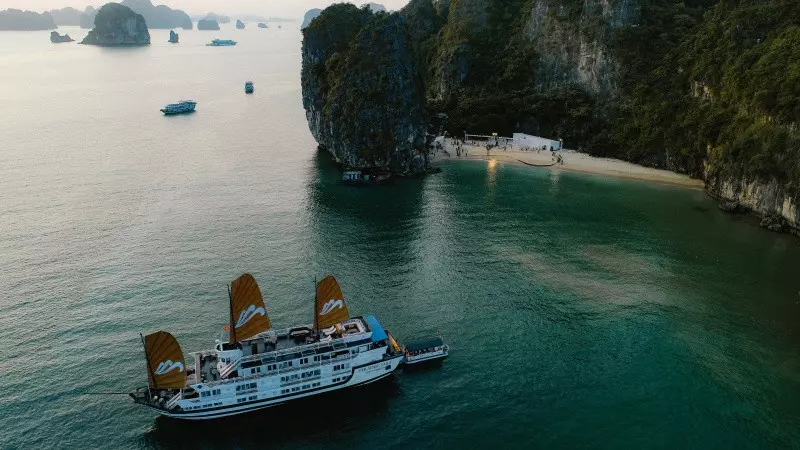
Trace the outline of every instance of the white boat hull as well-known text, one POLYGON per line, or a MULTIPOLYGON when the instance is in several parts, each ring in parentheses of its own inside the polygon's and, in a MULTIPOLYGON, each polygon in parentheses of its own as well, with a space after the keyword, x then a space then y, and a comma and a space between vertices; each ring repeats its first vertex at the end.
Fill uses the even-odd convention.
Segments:
POLYGON ((393 374, 403 360, 402 354, 397 356, 374 362, 354 368, 349 378, 345 382, 334 385, 324 386, 314 390, 299 392, 295 394, 289 394, 278 397, 239 404, 222 406, 205 410, 174 412, 156 408, 151 406, 153 410, 162 415, 169 417, 190 420, 208 420, 237 415, 272 407, 298 399, 305 398, 346 388, 365 385, 385 378, 393 374))

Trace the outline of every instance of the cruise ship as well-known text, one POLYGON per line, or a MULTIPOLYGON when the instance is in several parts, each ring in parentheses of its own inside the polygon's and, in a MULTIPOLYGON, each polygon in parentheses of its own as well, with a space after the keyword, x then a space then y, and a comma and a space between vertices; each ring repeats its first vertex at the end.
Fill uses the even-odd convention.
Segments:
POLYGON ((167 115, 182 114, 194 112, 196 107, 197 102, 190 100, 185 100, 175 103, 166 105, 165 107, 161 109, 161 112, 167 115))
POLYGON ((212 419, 245 413, 336 390, 368 384, 389 376, 398 368, 405 355, 395 340, 373 315, 351 317, 339 284, 334 277, 329 276, 317 283, 313 324, 273 330, 257 281, 249 274, 244 274, 230 284, 229 291, 230 312, 227 343, 218 340, 213 350, 194 352, 192 364, 188 364, 176 339, 169 332, 161 331, 142 337, 147 363, 148 386, 139 388, 130 394, 135 403, 144 405, 165 416, 194 420, 212 419))

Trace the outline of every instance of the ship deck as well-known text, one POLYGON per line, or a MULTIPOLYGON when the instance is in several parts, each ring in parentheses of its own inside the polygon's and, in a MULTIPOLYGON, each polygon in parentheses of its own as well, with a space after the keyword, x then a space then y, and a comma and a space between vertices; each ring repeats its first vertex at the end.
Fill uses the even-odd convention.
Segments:
MULTIPOLYGON (((372 331, 367 321, 358 316, 328 329, 314 332, 310 325, 300 326, 277 331, 271 330, 246 340, 239 342, 232 346, 226 343, 222 345, 223 351, 238 349, 242 351, 241 362, 252 361, 258 361, 263 364, 288 360, 319 353, 323 353, 346 348, 342 338, 366 333, 372 331)), ((207 383, 221 380, 218 368, 219 356, 216 350, 194 353, 196 361, 194 367, 199 377, 190 378, 187 384, 202 382, 207 383)))

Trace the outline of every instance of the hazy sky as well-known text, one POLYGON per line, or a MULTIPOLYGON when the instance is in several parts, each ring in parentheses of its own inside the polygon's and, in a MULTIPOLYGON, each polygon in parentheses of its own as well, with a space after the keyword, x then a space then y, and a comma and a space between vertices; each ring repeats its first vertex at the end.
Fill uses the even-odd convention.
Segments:
MULTIPOLYGON (((191 14, 203 14, 210 11, 223 14, 249 13, 270 16, 276 16, 300 19, 307 9, 320 8, 339 2, 326 0, 152 0, 155 5, 164 4, 173 8, 182 9, 191 14)), ((108 1, 84 0, 0 0, 0 9, 14 8, 30 10, 38 12, 70 6, 82 10, 88 5, 100 6, 108 1)), ((409 0, 370 0, 376 3, 380 3, 390 10, 398 9, 407 4, 409 0)), ((359 4, 366 3, 367 1, 356 0, 351 3, 359 4)))

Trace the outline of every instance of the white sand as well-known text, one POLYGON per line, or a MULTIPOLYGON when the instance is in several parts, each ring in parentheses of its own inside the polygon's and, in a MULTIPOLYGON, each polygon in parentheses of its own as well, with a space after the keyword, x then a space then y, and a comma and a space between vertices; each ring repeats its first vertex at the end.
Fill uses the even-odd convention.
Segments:
POLYGON ((464 146, 463 149, 467 151, 469 156, 465 156, 462 149, 462 157, 456 157, 455 147, 447 143, 444 148, 450 153, 449 157, 443 152, 439 151, 433 162, 445 160, 494 160, 512 163, 542 166, 546 170, 562 170, 649 181, 695 188, 703 188, 704 184, 701 180, 693 179, 688 176, 669 171, 645 167, 610 158, 600 158, 569 150, 556 152, 562 156, 563 164, 550 166, 553 162, 550 151, 523 151, 515 149, 502 150, 502 147, 492 149, 488 156, 485 147, 478 147, 464 146))

